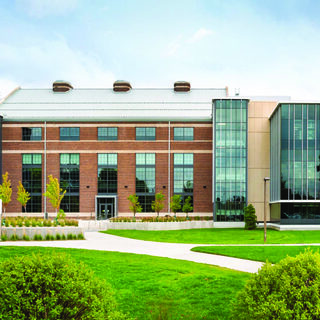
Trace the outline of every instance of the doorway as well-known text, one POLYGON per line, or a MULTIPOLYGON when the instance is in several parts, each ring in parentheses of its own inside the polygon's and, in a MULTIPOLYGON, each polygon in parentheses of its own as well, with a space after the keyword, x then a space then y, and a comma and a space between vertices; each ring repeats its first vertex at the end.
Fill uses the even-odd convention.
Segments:
POLYGON ((99 220, 106 220, 112 218, 116 216, 116 196, 96 196, 96 219, 99 220))

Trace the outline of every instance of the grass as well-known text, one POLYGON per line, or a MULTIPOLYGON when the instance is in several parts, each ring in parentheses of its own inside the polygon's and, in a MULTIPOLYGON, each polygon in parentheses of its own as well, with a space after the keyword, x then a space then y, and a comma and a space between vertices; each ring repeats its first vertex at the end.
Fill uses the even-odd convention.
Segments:
POLYGON ((66 252, 77 261, 82 261, 94 271, 97 276, 106 279, 113 286, 120 309, 136 319, 229 319, 231 300, 235 297, 237 292, 243 288, 245 281, 251 278, 249 274, 222 268, 180 260, 125 253, 72 249, 26 247, 0 247, 0 261, 10 257, 28 255, 34 252, 50 253, 54 252, 66 252))
POLYGON ((297 256, 300 252, 304 252, 306 248, 310 248, 314 251, 320 250, 320 246, 249 246, 217 246, 211 247, 209 246, 205 247, 196 247, 192 248, 192 251, 200 252, 205 253, 222 255, 251 260, 266 262, 267 260, 272 263, 276 263, 283 259, 287 257, 287 255, 292 256, 297 256))
MULTIPOLYGON (((263 244, 263 229, 250 230, 238 229, 218 229, 211 228, 209 229, 172 230, 168 231, 151 231, 129 230, 111 230, 103 231, 104 233, 114 235, 130 238, 143 240, 160 242, 181 243, 208 244, 263 244)), ((320 243, 320 231, 285 231, 267 230, 267 244, 279 244, 286 243, 290 244, 299 243, 320 243)))

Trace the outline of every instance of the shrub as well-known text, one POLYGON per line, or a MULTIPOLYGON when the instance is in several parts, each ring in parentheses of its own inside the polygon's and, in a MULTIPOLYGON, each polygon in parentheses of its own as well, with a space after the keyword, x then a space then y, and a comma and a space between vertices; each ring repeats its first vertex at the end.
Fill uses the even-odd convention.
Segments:
POLYGON ((7 241, 8 239, 6 234, 2 234, 1 237, 1 241, 7 241))
POLYGON ((35 234, 34 236, 34 240, 37 241, 42 241, 43 239, 41 235, 39 234, 35 234))
POLYGON ((24 223, 26 227, 30 227, 31 222, 30 221, 29 219, 26 219, 24 223))
POLYGON ((61 235, 58 233, 56 233, 56 237, 55 235, 56 240, 61 240, 61 235))
POLYGON ((66 238, 65 234, 62 234, 61 238, 62 240, 66 240, 66 238))
POLYGON ((9 227, 10 224, 8 220, 6 218, 5 223, 5 227, 9 227))
POLYGON ((14 241, 18 240, 18 238, 16 234, 12 234, 10 238, 10 241, 14 241))
POLYGON ((47 233, 45 237, 45 240, 48 241, 50 240, 50 234, 47 233))
POLYGON ((84 240, 85 239, 83 234, 81 233, 80 232, 77 236, 77 239, 80 240, 84 240))
POLYGON ((32 219, 31 222, 32 227, 36 227, 37 225, 37 223, 35 219, 32 219))
POLYGON ((12 227, 16 227, 17 223, 15 219, 12 219, 10 222, 10 223, 12 227))
POLYGON ((245 229, 249 230, 253 230, 256 229, 257 219, 257 217, 255 213, 255 209, 253 205, 251 204, 248 205, 248 206, 244 208, 244 213, 245 229))
POLYGON ((29 236, 28 236, 24 234, 22 239, 25 241, 29 241, 30 240, 29 236))
POLYGON ((12 258, 5 261, 0 264, 0 278, 7 281, 0 281, 0 309, 1 319, 78 319, 126 319, 117 309, 110 285, 101 279, 96 278, 93 273, 82 263, 77 263, 72 260, 66 255, 54 253, 43 255, 39 254, 35 255, 12 258))
POLYGON ((294 257, 288 257, 273 266, 269 263, 265 264, 257 274, 253 275, 242 291, 238 293, 237 300, 234 304, 233 314, 232 312, 233 319, 318 319, 320 316, 320 297, 319 293, 320 281, 320 256, 319 252, 313 253, 310 249, 294 257))

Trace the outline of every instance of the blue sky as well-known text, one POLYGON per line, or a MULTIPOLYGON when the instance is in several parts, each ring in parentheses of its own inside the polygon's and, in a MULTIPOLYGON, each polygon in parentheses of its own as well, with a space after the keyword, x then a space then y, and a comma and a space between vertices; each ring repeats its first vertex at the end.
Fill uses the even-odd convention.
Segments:
POLYGON ((69 80, 75 87, 111 87, 113 82, 118 79, 129 80, 134 87, 172 87, 175 80, 189 80, 193 87, 229 87, 232 94, 235 88, 239 88, 242 95, 289 95, 296 99, 320 99, 319 81, 320 73, 320 1, 288 0, 275 1, 205 0, 146 1, 142 0, 14 0, 1 0, 0 8, 0 97, 18 85, 22 87, 51 87, 52 82, 57 79, 69 80))

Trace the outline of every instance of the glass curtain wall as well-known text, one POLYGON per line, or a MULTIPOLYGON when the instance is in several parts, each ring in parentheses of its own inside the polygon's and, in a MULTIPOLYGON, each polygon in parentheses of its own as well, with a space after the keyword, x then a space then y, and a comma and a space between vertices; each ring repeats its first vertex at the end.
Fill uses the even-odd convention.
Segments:
POLYGON ((320 200, 320 105, 316 104, 281 104, 281 200, 292 200, 292 203, 281 204, 281 219, 320 219, 319 204, 311 202, 316 200, 320 200), (310 203, 297 203, 301 200, 310 200, 310 203))
POLYGON ((26 208, 27 212, 42 212, 42 154, 22 154, 22 183, 26 191, 30 193, 30 199, 27 204, 26 208))
POLYGON ((101 194, 116 194, 117 192, 117 154, 98 154, 98 193, 101 194))
POLYGON ((215 123, 214 128, 214 149, 215 153, 214 178, 214 209, 216 221, 243 221, 243 210, 246 205, 247 199, 247 118, 248 100, 238 100, 216 100, 214 105, 215 115, 214 119, 215 123))
POLYGON ((190 196, 192 200, 191 204, 193 207, 193 181, 194 183, 193 169, 194 159, 193 154, 186 153, 182 154, 174 154, 174 194, 180 194, 182 199, 181 204, 183 205, 186 198, 190 196))
POLYGON ((155 199, 155 153, 136 153, 136 195, 138 196, 140 204, 142 207, 142 212, 152 212, 151 204, 155 199))
POLYGON ((61 208, 66 212, 79 212, 79 154, 60 154, 60 185, 62 189, 67 191, 61 203, 61 208))

